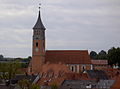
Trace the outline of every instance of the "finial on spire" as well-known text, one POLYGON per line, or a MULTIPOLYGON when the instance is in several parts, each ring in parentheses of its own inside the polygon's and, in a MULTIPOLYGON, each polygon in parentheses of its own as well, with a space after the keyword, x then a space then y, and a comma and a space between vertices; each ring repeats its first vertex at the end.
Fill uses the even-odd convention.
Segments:
POLYGON ((41 3, 39 3, 39 10, 40 12, 41 4, 41 3))

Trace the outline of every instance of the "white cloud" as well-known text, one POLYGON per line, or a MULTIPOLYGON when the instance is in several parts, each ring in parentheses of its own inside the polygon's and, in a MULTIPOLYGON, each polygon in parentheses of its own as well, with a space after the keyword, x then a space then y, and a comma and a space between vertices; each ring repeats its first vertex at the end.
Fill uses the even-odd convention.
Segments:
MULTIPOLYGON (((46 33, 47 49, 85 49, 98 51, 102 49, 108 49, 113 46, 119 46, 120 44, 120 34, 120 29, 119 31, 120 25, 120 1, 118 0, 43 0, 42 3, 42 10, 41 8, 42 19, 45 26, 47 28, 46 33)), ((31 55, 32 47, 32 28, 34 25, 37 19, 38 11, 38 3, 41 1, 29 0, 25 0, 24 2, 19 0, 0 0, 0 32, 0 53, 2 53, 6 56, 15 57, 25 57, 31 55)))

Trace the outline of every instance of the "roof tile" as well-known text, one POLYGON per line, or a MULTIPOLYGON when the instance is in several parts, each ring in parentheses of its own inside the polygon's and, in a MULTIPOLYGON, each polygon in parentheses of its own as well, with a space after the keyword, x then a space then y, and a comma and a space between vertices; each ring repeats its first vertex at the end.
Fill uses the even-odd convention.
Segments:
POLYGON ((55 63, 59 63, 59 62, 67 64, 91 64, 90 56, 89 55, 87 50, 81 50, 83 51, 79 50, 48 50, 47 49, 45 58, 46 62, 55 63))

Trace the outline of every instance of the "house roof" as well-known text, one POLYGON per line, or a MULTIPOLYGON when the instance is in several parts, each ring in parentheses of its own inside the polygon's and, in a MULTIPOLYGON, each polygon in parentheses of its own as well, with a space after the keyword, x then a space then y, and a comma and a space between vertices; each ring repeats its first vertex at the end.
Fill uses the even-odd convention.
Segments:
POLYGON ((15 86, 10 86, 12 85, 8 86, 4 85, 0 85, 0 89, 15 89, 15 86))
POLYGON ((46 62, 55 63, 59 63, 59 62, 67 64, 91 64, 90 56, 89 55, 87 50, 47 50, 46 53, 45 58, 46 62))
POLYGON ((62 83, 63 80, 64 82, 65 76, 64 77, 65 73, 71 73, 71 72, 66 65, 58 63, 59 64, 51 64, 47 63, 43 65, 40 70, 40 73, 39 73, 41 77, 38 81, 38 84, 43 85, 47 84, 50 85, 55 82, 56 83, 59 85, 62 83))
POLYGON ((11 79, 11 83, 14 84, 18 82, 19 80, 26 79, 30 81, 31 83, 36 79, 37 75, 30 75, 18 74, 20 75, 16 75, 15 78, 11 79))
POLYGON ((111 88, 109 89, 120 89, 120 76, 118 76, 115 81, 111 88))
POLYGON ((97 65, 108 65, 108 60, 91 60, 92 64, 97 65))
POLYGON ((97 79, 97 78, 105 80, 106 79, 108 79, 108 77, 106 73, 104 72, 106 71, 100 70, 87 70, 87 72, 90 78, 93 79, 97 79))
POLYGON ((70 73, 71 72, 67 66, 63 64, 57 63, 59 64, 53 64, 49 63, 51 64, 47 63, 43 65, 42 66, 40 70, 40 73, 45 73, 49 74, 54 73, 54 75, 58 75, 57 76, 62 73, 70 73))
POLYGON ((120 70, 119 69, 107 68, 102 69, 104 70, 110 79, 116 80, 116 76, 117 78, 120 73, 120 70))

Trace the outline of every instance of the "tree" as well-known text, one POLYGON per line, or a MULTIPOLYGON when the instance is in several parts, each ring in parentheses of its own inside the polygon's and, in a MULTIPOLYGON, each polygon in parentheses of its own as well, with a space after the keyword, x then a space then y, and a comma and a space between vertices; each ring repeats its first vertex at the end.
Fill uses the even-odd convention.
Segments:
POLYGON ((30 89, 40 89, 39 85, 33 84, 30 86, 30 89))
POLYGON ((58 89, 58 85, 56 83, 52 83, 54 84, 51 84, 51 89, 58 89))
POLYGON ((0 55, 0 59, 3 59, 5 57, 2 55, 0 55))
POLYGON ((98 59, 107 59, 107 55, 106 51, 102 50, 98 53, 98 59))
POLYGON ((91 51, 90 54, 91 59, 97 59, 97 53, 95 51, 91 51))
POLYGON ((4 79, 5 81, 6 79, 9 80, 15 76, 18 72, 21 72, 17 69, 19 69, 21 65, 20 64, 18 61, 13 61, 15 62, 4 63, 0 63, 0 71, 1 73, 0 78, 4 79))
POLYGON ((120 67, 120 48, 118 47, 119 48, 112 47, 112 48, 108 50, 108 55, 107 56, 109 60, 109 64, 111 65, 119 63, 118 64, 120 67))
POLYGON ((19 85, 21 89, 40 89, 39 85, 33 84, 31 84, 27 79, 23 79, 18 81, 18 85, 19 85))
POLYGON ((27 79, 23 79, 18 81, 18 85, 19 85, 21 89, 29 89, 30 85, 29 81, 27 79))
POLYGON ((31 60, 33 58, 30 56, 28 56, 28 59, 31 60))

